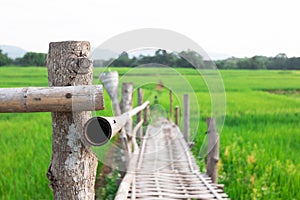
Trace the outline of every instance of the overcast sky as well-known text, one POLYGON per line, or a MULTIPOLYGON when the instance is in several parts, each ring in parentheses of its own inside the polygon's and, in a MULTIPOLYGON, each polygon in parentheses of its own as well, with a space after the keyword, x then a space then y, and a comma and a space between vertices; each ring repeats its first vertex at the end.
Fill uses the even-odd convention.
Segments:
POLYGON ((92 46, 96 47, 109 38, 126 31, 142 28, 162 28, 178 32, 197 42, 208 54, 212 52, 240 57, 258 55, 274 56, 278 53, 284 52, 289 56, 300 56, 300 18, 300 1, 252 0, 248 1, 236 0, 208 0, 204 1, 198 0, 173 1, 161 0, 104 0, 69 0, 0 0, 0 17, 1 21, 0 38, 0 44, 13 45, 21 47, 29 51, 48 52, 48 42, 70 40, 86 40, 91 42, 92 46))

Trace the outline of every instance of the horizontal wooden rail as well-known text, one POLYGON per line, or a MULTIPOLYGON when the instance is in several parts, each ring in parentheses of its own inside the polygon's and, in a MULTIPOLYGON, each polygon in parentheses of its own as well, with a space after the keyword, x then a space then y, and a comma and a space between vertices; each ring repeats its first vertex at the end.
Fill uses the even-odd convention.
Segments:
POLYGON ((87 85, 83 86, 77 86, 55 87, 48 87, 44 88, 40 87, 14 88, 0 88, 0 113, 11 112, 64 112, 79 111, 83 111, 104 110, 104 105, 103 90, 102 85, 87 85))
POLYGON ((148 101, 147 101, 140 106, 139 106, 127 112, 126 112, 119 116, 109 117, 104 117, 100 116, 89 119, 86 123, 84 127, 84 134, 85 138, 91 145, 96 146, 100 146, 105 144, 123 128, 128 120, 139 112, 143 110, 148 106, 150 102, 148 101))

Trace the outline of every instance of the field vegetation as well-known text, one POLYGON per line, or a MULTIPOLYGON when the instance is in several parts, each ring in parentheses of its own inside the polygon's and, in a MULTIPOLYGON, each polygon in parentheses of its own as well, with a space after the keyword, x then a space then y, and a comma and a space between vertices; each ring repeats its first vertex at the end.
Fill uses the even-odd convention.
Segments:
MULTIPOLYGON (((262 70, 253 71, 249 70, 221 70, 220 74, 223 80, 226 93, 226 118, 221 134, 219 172, 219 182, 225 184, 225 192, 229 194, 231 199, 300 199, 300 151, 300 71, 262 70)), ((46 174, 51 157, 51 118, 50 113, 30 113, 26 114, 14 113, 1 113, 0 121, 0 199, 52 199, 52 192, 49 188, 46 174)), ((204 169, 205 160, 201 159, 199 154, 205 135, 206 127, 205 118, 210 116, 212 103, 208 88, 198 72, 192 69, 176 68, 176 71, 166 68, 140 68, 136 70, 129 68, 111 68, 119 71, 121 82, 132 81, 135 87, 142 87, 145 95, 144 100, 149 99, 153 103, 156 95, 158 101, 168 117, 169 100, 167 88, 157 89, 159 81, 166 87, 171 87, 174 91, 174 105, 181 104, 184 93, 188 93, 196 98, 191 98, 191 134, 195 144, 193 152, 201 168, 204 169), (184 80, 191 85, 191 88, 185 87, 177 80, 184 80), (199 106, 200 121, 194 111, 196 105, 199 106)), ((47 69, 34 67, 0 67, 0 87, 47 86, 47 69)), ((96 112, 92 114, 112 115, 110 102, 107 94, 105 92, 105 102, 106 110, 96 112)), ((94 84, 100 83, 98 76, 104 69, 95 67, 94 74, 94 84)))

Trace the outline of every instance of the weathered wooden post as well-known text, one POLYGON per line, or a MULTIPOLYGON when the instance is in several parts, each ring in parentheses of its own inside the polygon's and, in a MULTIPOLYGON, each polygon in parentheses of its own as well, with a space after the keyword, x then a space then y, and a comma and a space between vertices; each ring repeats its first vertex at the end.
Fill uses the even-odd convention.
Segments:
POLYGON ((184 121, 184 136, 185 140, 189 146, 189 141, 190 143, 189 138, 189 98, 188 94, 184 94, 184 117, 183 115, 184 121))
POLYGON ((172 118, 173 104, 172 106, 173 102, 173 98, 172 89, 169 90, 170 102, 170 106, 169 111, 170 109, 170 116, 169 114, 170 117, 170 121, 172 118))
MULTIPOLYGON (((142 105, 143 101, 143 95, 142 88, 138 88, 137 93, 138 97, 137 104, 138 106, 142 105)), ((143 119, 143 110, 138 113, 137 114, 136 120, 137 124, 143 119)), ((137 131, 137 134, 140 139, 141 140, 143 136, 143 131, 142 127, 139 127, 137 131)))
MULTIPOLYGON (((84 111, 82 112, 52 112, 52 126, 53 130, 52 141, 52 159, 47 174, 52 189, 54 194, 54 199, 94 199, 95 194, 94 189, 96 170, 98 162, 96 157, 88 146, 85 146, 82 141, 82 136, 84 123, 91 117, 91 111, 84 111)), ((48 76, 49 86, 65 86, 88 85, 92 83, 92 62, 90 59, 90 43, 82 41, 69 41, 65 42, 58 42, 50 43, 46 64, 48 68, 48 76)))
POLYGON ((120 104, 119 106, 118 97, 118 90, 119 80, 119 76, 117 71, 111 71, 109 72, 103 73, 100 75, 100 79, 103 84, 104 87, 107 91, 112 101, 113 105, 114 115, 117 116, 121 115, 120 104))
POLYGON ((208 129, 207 131, 208 137, 208 152, 206 172, 209 177, 211 177, 213 183, 217 184, 218 180, 218 170, 219 152, 219 136, 216 130, 216 123, 214 118, 207 118, 206 121, 208 129))
MULTIPOLYGON (((122 99, 120 104, 122 113, 124 113, 129 111, 132 109, 133 91, 133 84, 131 83, 123 83, 122 86, 122 99)), ((131 117, 127 122, 125 126, 124 127, 127 138, 128 154, 130 157, 132 150, 132 128, 133 124, 132 119, 131 117)))
POLYGON ((179 106, 176 106, 175 109, 175 123, 178 127, 179 123, 179 106))
POLYGON ((148 125, 149 124, 150 110, 150 105, 148 105, 144 110, 144 125, 148 125))

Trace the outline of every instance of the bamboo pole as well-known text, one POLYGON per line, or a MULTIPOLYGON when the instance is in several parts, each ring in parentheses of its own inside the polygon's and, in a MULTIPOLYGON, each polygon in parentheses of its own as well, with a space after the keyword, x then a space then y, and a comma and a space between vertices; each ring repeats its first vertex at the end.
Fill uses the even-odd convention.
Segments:
POLYGON ((85 136, 87 140, 91 145, 100 146, 105 144, 106 143, 120 131, 131 118, 139 112, 144 109, 149 105, 149 101, 147 101, 140 106, 139 106, 125 113, 124 113, 120 116, 109 117, 105 117, 101 116, 92 118, 87 121, 84 127, 84 136, 85 136))
POLYGON ((218 180, 218 167, 217 167, 219 159, 219 136, 216 130, 216 123, 214 118, 207 118, 206 121, 208 129, 207 133, 208 135, 208 150, 207 165, 206 170, 207 175, 211 177, 213 183, 217 184, 218 180))
POLYGON ((101 85, 83 85, 81 86, 53 87, 42 88, 38 87, 16 88, 0 88, 0 113, 7 112, 60 112, 83 111, 104 110, 103 90, 101 85))

